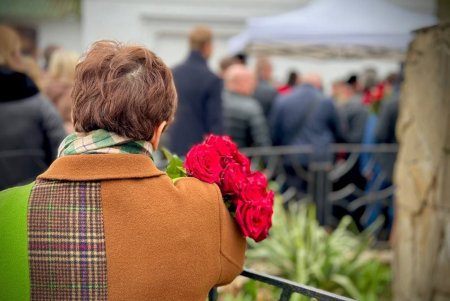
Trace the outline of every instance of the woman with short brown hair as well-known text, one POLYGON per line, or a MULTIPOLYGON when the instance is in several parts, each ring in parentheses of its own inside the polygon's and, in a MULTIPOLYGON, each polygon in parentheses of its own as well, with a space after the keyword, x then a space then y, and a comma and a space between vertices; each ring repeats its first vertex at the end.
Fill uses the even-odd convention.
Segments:
POLYGON ((16 213, 14 225, 0 223, 3 234, 0 239, 1 263, 12 262, 0 271, 0 287, 8 289, 0 291, 0 299, 11 300, 27 299, 40 300, 56 299, 69 300, 204 300, 212 287, 231 282, 242 270, 245 248, 245 240, 225 206, 218 186, 201 182, 194 178, 186 178, 173 182, 165 173, 157 169, 151 157, 153 150, 157 148, 163 129, 173 119, 177 100, 171 72, 159 57, 143 47, 125 45, 111 41, 96 42, 77 66, 73 94, 73 119, 76 132, 65 139, 61 145, 58 159, 33 184, 3 192, 0 196, 0 220, 11 211, 16 213), (7 288, 12 275, 21 290, 7 288))
POLYGON ((145 48, 138 46, 125 46, 113 41, 101 41, 94 44, 88 53, 76 67, 75 83, 72 95, 74 104, 73 115, 74 129, 79 132, 87 132, 101 128, 108 131, 137 140, 149 141, 160 124, 172 121, 176 110, 177 98, 172 76, 170 71, 161 59, 145 48))

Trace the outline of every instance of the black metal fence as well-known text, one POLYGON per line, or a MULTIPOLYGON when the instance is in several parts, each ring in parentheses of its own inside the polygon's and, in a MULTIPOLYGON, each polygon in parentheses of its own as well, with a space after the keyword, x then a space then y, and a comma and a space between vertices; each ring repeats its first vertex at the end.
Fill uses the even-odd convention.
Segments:
POLYGON ((317 150, 310 146, 290 146, 259 148, 249 148, 241 150, 252 159, 252 167, 264 170, 268 177, 277 183, 285 203, 299 202, 303 201, 316 203, 317 209, 317 219, 323 225, 333 226, 337 224, 340 218, 345 215, 351 215, 360 228, 367 226, 379 215, 386 214, 387 224, 391 218, 392 212, 388 212, 392 206, 392 201, 395 188, 392 184, 392 172, 398 148, 397 144, 380 144, 372 145, 350 144, 334 144, 325 149, 317 150))
MULTIPOLYGON (((262 282, 272 286, 280 288, 282 291, 280 296, 279 301, 288 301, 293 293, 295 293, 312 298, 314 298, 319 301, 356 301, 352 299, 331 293, 312 287, 293 282, 282 278, 252 271, 253 270, 245 269, 240 275, 260 282, 262 282)), ((217 301, 217 290, 213 289, 209 294, 209 301, 217 301)))

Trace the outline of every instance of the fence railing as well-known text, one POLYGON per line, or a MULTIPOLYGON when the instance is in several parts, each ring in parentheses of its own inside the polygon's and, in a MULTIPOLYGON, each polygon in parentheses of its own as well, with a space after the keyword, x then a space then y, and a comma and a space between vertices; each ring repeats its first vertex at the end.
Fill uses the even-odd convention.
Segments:
MULTIPOLYGON (((241 275, 250 279, 260 282, 268 284, 268 285, 280 288, 282 291, 280 296, 279 301, 286 301, 290 300, 291 295, 295 293, 305 296, 309 297, 314 298, 319 301, 356 301, 352 299, 334 294, 326 291, 309 286, 290 281, 279 277, 274 276, 256 272, 249 269, 244 269, 241 275)), ((209 301, 217 301, 217 290, 213 289, 209 294, 209 301)))
MULTIPOLYGON (((285 203, 315 202, 318 222, 322 225, 334 227, 344 215, 351 215, 360 230, 371 224, 378 216, 383 215, 385 222, 383 226, 378 232, 378 238, 385 240, 388 236, 393 213, 392 205, 395 188, 392 184, 392 171, 398 149, 398 144, 332 144, 320 149, 309 145, 299 146, 287 146, 248 148, 240 149, 252 159, 252 168, 263 170, 269 179, 277 183, 282 198, 285 203)), ((157 160, 160 168, 165 169, 164 160, 157 160)))
POLYGON ((351 144, 333 144, 324 149, 317 150, 310 146, 285 146, 241 149, 245 154, 250 157, 254 168, 264 169, 267 176, 278 183, 284 202, 301 201, 315 202, 317 209, 317 219, 323 225, 336 225, 340 215, 350 214, 361 227, 368 224, 373 220, 377 210, 385 209, 392 201, 395 188, 392 184, 391 174, 398 148, 397 144, 375 144, 371 145, 351 144))

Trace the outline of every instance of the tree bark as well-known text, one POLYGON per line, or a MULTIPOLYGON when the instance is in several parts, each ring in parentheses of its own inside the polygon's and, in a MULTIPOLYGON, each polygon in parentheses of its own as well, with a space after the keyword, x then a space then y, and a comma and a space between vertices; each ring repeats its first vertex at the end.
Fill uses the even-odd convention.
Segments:
POLYGON ((450 23, 419 30, 409 48, 405 68, 405 78, 400 97, 400 115, 397 124, 397 135, 400 145, 395 172, 396 194, 396 239, 394 243, 394 300, 425 301, 450 300, 450 23))

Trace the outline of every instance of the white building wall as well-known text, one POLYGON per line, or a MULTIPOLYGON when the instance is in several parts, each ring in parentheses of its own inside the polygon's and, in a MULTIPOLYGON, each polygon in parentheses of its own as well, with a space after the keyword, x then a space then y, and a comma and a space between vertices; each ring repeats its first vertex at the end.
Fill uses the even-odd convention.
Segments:
POLYGON ((51 21, 38 24, 38 47, 42 49, 51 44, 55 44, 60 45, 65 48, 79 52, 83 50, 82 44, 81 27, 81 23, 79 20, 69 19, 63 19, 65 20, 51 21))
POLYGON ((211 66, 216 67, 219 60, 227 55, 227 43, 228 39, 242 30, 247 17, 280 13, 296 8, 306 1, 302 0, 273 0, 267 1, 247 0, 243 1, 235 0, 220 1, 216 0, 197 0, 183 1, 177 0, 155 1, 133 0, 129 1, 113 0, 84 0, 82 8, 83 22, 83 43, 85 47, 97 39, 106 38, 115 39, 127 42, 137 42, 146 45, 163 58, 168 65, 172 66, 181 61, 188 54, 187 35, 191 28, 199 24, 209 25, 215 34, 214 45, 215 50, 210 61, 211 66))
MULTIPOLYGON (((187 34, 192 27, 198 24, 210 25, 215 34, 214 46, 215 50, 209 64, 213 69, 217 71, 219 60, 227 55, 227 42, 230 37, 240 32, 244 27, 246 18, 253 16, 271 15, 286 12, 300 7, 309 0, 148 0, 82 0, 81 21, 66 20, 41 24, 39 28, 39 45, 41 49, 52 42, 74 50, 83 51, 94 41, 101 39, 114 39, 122 41, 144 44, 163 58, 168 65, 172 66, 182 61, 188 53, 187 34)), ((398 69, 398 62, 387 60, 359 60, 355 61, 341 60, 320 60, 279 57, 273 57, 275 79, 284 82, 288 69, 296 69, 302 73, 317 72, 323 75, 325 86, 327 90, 335 79, 344 77, 351 72, 357 72, 368 66, 376 67, 381 76, 398 69)), ((433 0, 389 0, 405 7, 428 13, 433 12, 435 8, 433 0)), ((250 65, 254 62, 250 58, 250 65)))

